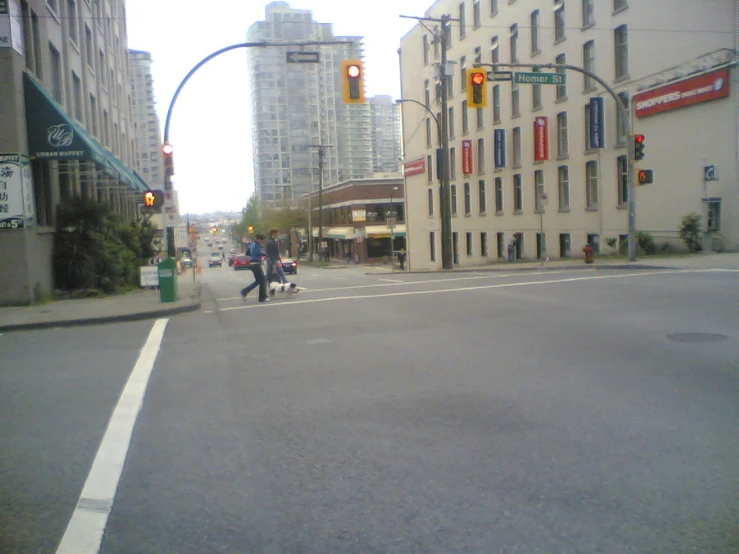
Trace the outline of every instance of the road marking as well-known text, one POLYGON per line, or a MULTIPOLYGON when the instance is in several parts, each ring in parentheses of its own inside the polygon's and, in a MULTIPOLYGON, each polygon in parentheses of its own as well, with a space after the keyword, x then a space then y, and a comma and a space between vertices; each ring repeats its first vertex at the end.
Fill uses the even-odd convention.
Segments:
POLYGON ((385 281, 395 283, 403 283, 405 282, 401 280, 391 279, 385 279, 381 278, 377 280, 380 281, 385 281))
MULTIPOLYGON (((357 285, 345 287, 336 287, 320 289, 310 289, 311 292, 333 292, 346 290, 406 285, 463 281, 467 280, 496 279, 517 276, 521 273, 515 273, 511 274, 501 274, 466 277, 459 277, 439 279, 412 281, 399 281, 391 283, 386 283, 363 285, 357 285)), ((527 273, 527 275, 549 275, 565 273, 565 270, 557 270, 555 271, 544 271, 527 273)), ((220 298, 215 301, 219 302, 240 299, 240 297, 229 297, 225 298, 220 298)), ((597 271, 596 269, 582 270, 581 271, 593 272, 597 271)), ((213 312, 204 312, 208 314, 213 312)))
POLYGON ((149 378, 159 351, 168 319, 158 319, 154 323, 147 340, 131 373, 111 417, 75 509, 56 553, 61 554, 98 554, 104 531, 113 503, 116 491, 129 446, 134 425, 142 404, 149 378))
MULTIPOLYGON (((710 269, 704 270, 681 270, 651 271, 644 271, 637 273, 613 274, 598 276, 580 277, 511 283, 506 283, 468 287, 462 287, 450 289, 443 289, 424 291, 411 291, 369 295, 362 295, 300 300, 295 300, 289 303, 270 305, 277 306, 296 305, 301 304, 347 300, 374 299, 378 298, 415 295, 438 294, 454 292, 462 292, 474 290, 504 288, 534 285, 551 284, 603 279, 613 279, 638 276, 686 273, 698 273, 715 271, 710 269)), ((253 305, 223 308, 222 311, 258 308, 263 306, 253 305)))

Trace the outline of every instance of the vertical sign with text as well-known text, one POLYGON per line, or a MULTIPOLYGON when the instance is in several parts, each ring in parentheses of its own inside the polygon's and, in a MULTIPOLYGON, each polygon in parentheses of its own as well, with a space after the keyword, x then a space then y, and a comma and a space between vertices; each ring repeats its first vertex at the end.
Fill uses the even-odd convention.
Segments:
POLYGON ((35 227, 35 209, 33 197, 33 190, 29 160, 26 156, 15 154, 0 154, 0 229, 21 229, 35 227))
POLYGON ((604 99, 601 97, 594 97, 590 99, 588 110, 589 110, 589 148, 605 148, 604 123, 604 113, 603 115, 604 99))
POLYGON ((505 129, 494 129, 494 158, 495 168, 505 168, 505 129))
POLYGON ((472 173, 472 140, 462 140, 462 168, 463 174, 467 175, 472 173))
POLYGON ((548 117, 541 116, 535 117, 534 124, 534 157, 535 161, 543 161, 548 160, 549 156, 548 131, 548 117))

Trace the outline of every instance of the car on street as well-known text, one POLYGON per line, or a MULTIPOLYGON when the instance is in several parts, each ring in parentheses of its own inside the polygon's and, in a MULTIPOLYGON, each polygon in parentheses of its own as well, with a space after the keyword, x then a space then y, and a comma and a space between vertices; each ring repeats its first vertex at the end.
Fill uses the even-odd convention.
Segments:
POLYGON ((292 274, 296 275, 298 272, 298 265, 296 261, 291 258, 282 258, 282 267, 285 274, 292 274))
POLYGON ((237 252, 235 248, 231 248, 230 250, 230 254, 234 255, 234 254, 238 253, 237 252))
POLYGON ((218 252, 213 252, 210 257, 209 262, 209 267, 216 267, 214 266, 222 267, 223 262, 222 257, 218 252))
POLYGON ((250 257, 246 255, 239 255, 234 258, 232 266, 233 266, 234 270, 245 269, 249 268, 250 261, 250 257))
POLYGON ((180 261, 182 268, 191 268, 193 265, 193 261, 190 257, 184 256, 183 256, 180 261))

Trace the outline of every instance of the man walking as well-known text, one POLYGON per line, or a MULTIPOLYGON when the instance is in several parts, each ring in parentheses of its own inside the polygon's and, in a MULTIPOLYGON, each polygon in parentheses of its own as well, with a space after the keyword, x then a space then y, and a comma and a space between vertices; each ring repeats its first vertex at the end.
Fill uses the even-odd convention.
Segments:
POLYGON ((254 288, 259 287, 259 302, 267 302, 269 299, 267 293, 267 285, 265 276, 262 268, 261 261, 265 254, 262 248, 265 238, 263 234, 257 234, 254 241, 249 248, 250 261, 249 268, 252 272, 254 276, 254 282, 241 290, 241 297, 246 303, 246 297, 254 288))
POLYGON ((286 284, 288 281, 281 264, 281 259, 279 253, 279 246, 276 239, 279 234, 279 229, 273 227, 269 232, 269 238, 266 245, 267 263, 267 281, 268 283, 273 272, 277 273, 280 279, 281 283, 286 284))

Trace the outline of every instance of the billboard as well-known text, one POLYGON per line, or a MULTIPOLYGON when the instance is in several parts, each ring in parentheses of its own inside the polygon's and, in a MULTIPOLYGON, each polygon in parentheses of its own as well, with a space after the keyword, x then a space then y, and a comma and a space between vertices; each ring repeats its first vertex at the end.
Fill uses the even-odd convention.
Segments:
POLYGON ((635 116, 641 118, 703 102, 729 96, 729 78, 728 69, 722 69, 681 81, 673 83, 635 95, 633 101, 635 116))

